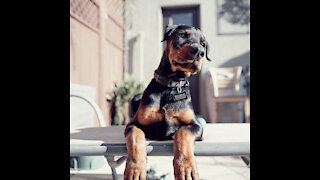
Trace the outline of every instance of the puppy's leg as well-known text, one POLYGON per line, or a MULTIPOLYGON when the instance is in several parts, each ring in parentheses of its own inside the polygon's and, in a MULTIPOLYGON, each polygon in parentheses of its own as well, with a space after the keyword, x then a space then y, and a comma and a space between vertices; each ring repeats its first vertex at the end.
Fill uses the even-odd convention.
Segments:
POLYGON ((202 134, 202 130, 201 126, 194 124, 193 125, 185 126, 180 127, 176 132, 174 136, 173 153, 174 151, 174 161, 173 159, 174 170, 175 180, 199 180, 199 176, 197 167, 194 155, 195 139, 198 139, 197 134, 202 134))
POLYGON ((146 150, 146 144, 145 135, 143 131, 135 126, 130 126, 132 127, 127 127, 126 134, 126 144, 128 157, 127 158, 126 166, 124 174, 124 180, 146 180, 146 159, 147 155, 146 150))

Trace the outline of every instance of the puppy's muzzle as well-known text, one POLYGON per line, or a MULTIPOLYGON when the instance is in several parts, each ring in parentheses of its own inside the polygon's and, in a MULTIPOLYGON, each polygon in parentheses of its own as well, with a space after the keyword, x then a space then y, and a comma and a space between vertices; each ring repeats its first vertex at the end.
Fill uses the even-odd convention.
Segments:
POLYGON ((197 60, 202 58, 203 56, 204 58, 205 52, 204 48, 197 44, 193 44, 191 45, 190 46, 190 51, 194 59, 198 59, 197 60))

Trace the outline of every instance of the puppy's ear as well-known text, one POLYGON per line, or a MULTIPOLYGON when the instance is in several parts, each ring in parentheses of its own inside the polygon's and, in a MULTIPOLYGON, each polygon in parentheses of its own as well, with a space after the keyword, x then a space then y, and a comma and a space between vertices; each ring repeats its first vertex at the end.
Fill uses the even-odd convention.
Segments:
POLYGON ((178 27, 182 25, 167 25, 165 29, 164 37, 162 41, 160 42, 163 42, 167 40, 177 28, 178 27))
POLYGON ((209 45, 207 41, 206 42, 206 58, 209 62, 210 61, 212 60, 208 57, 209 49, 210 51, 209 46, 209 45))

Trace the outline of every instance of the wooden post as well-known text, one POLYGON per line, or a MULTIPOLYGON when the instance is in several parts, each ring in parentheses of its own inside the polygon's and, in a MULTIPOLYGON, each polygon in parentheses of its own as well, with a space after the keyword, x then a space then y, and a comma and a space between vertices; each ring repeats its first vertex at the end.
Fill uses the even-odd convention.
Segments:
POLYGON ((218 107, 218 103, 213 101, 216 101, 213 99, 211 99, 212 103, 212 107, 213 111, 210 112, 212 116, 211 116, 213 120, 213 123, 218 123, 218 111, 219 111, 218 107))
MULTIPOLYGON (((98 103, 102 110, 103 111, 105 110, 105 102, 104 97, 105 97, 103 89, 103 61, 105 56, 105 52, 103 48, 104 47, 105 31, 105 19, 106 9, 104 0, 98 0, 99 6, 99 31, 99 61, 98 66, 99 64, 98 71, 98 103)), ((104 119, 106 119, 106 118, 104 115, 104 119)), ((105 113, 105 112, 102 113, 105 115, 105 113)), ((107 121, 106 124, 109 124, 107 121)))
POLYGON ((244 104, 244 108, 245 118, 246 123, 249 123, 250 121, 250 102, 249 98, 247 98, 244 104))
POLYGON ((234 103, 235 107, 235 123, 238 123, 239 121, 239 113, 238 102, 236 102, 234 103))

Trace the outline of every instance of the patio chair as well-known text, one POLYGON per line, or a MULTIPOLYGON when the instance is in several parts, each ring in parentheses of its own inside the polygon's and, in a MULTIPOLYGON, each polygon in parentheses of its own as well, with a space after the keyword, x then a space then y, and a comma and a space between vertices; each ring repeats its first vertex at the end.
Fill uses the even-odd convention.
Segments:
MULTIPOLYGON (((107 127, 104 120, 103 115, 100 108, 99 107, 95 102, 88 99, 80 95, 72 94, 70 94, 70 98, 76 98, 81 99, 88 103, 94 110, 97 116, 99 122, 99 126, 100 128, 107 127)), ((118 179, 117 172, 116 173, 116 168, 122 164, 122 163, 126 161, 127 157, 125 156, 120 157, 117 161, 116 159, 115 161, 114 156, 112 156, 104 155, 105 159, 106 157, 107 162, 111 169, 112 173, 113 179, 118 179)), ((77 156, 72 156, 75 157, 77 156)), ((100 155, 101 157, 101 154, 100 155)))
POLYGON ((245 118, 245 122, 249 124, 250 118, 250 101, 248 96, 239 96, 240 85, 239 81, 242 69, 241 65, 236 67, 220 68, 210 68, 208 73, 206 77, 206 97, 209 97, 207 101, 207 105, 210 119, 211 122, 218 123, 219 113, 218 103, 223 103, 227 102, 231 103, 235 103, 235 122, 238 123, 239 121, 238 113, 240 110, 244 112, 245 118), (237 104, 241 102, 245 103, 244 104, 244 108, 240 109, 237 104))
POLYGON ((106 127, 106 125, 101 111, 98 105, 94 102, 80 95, 72 94, 70 94, 70 98, 72 97, 81 99, 88 103, 94 110, 96 113, 98 120, 100 128, 101 127, 106 127))

